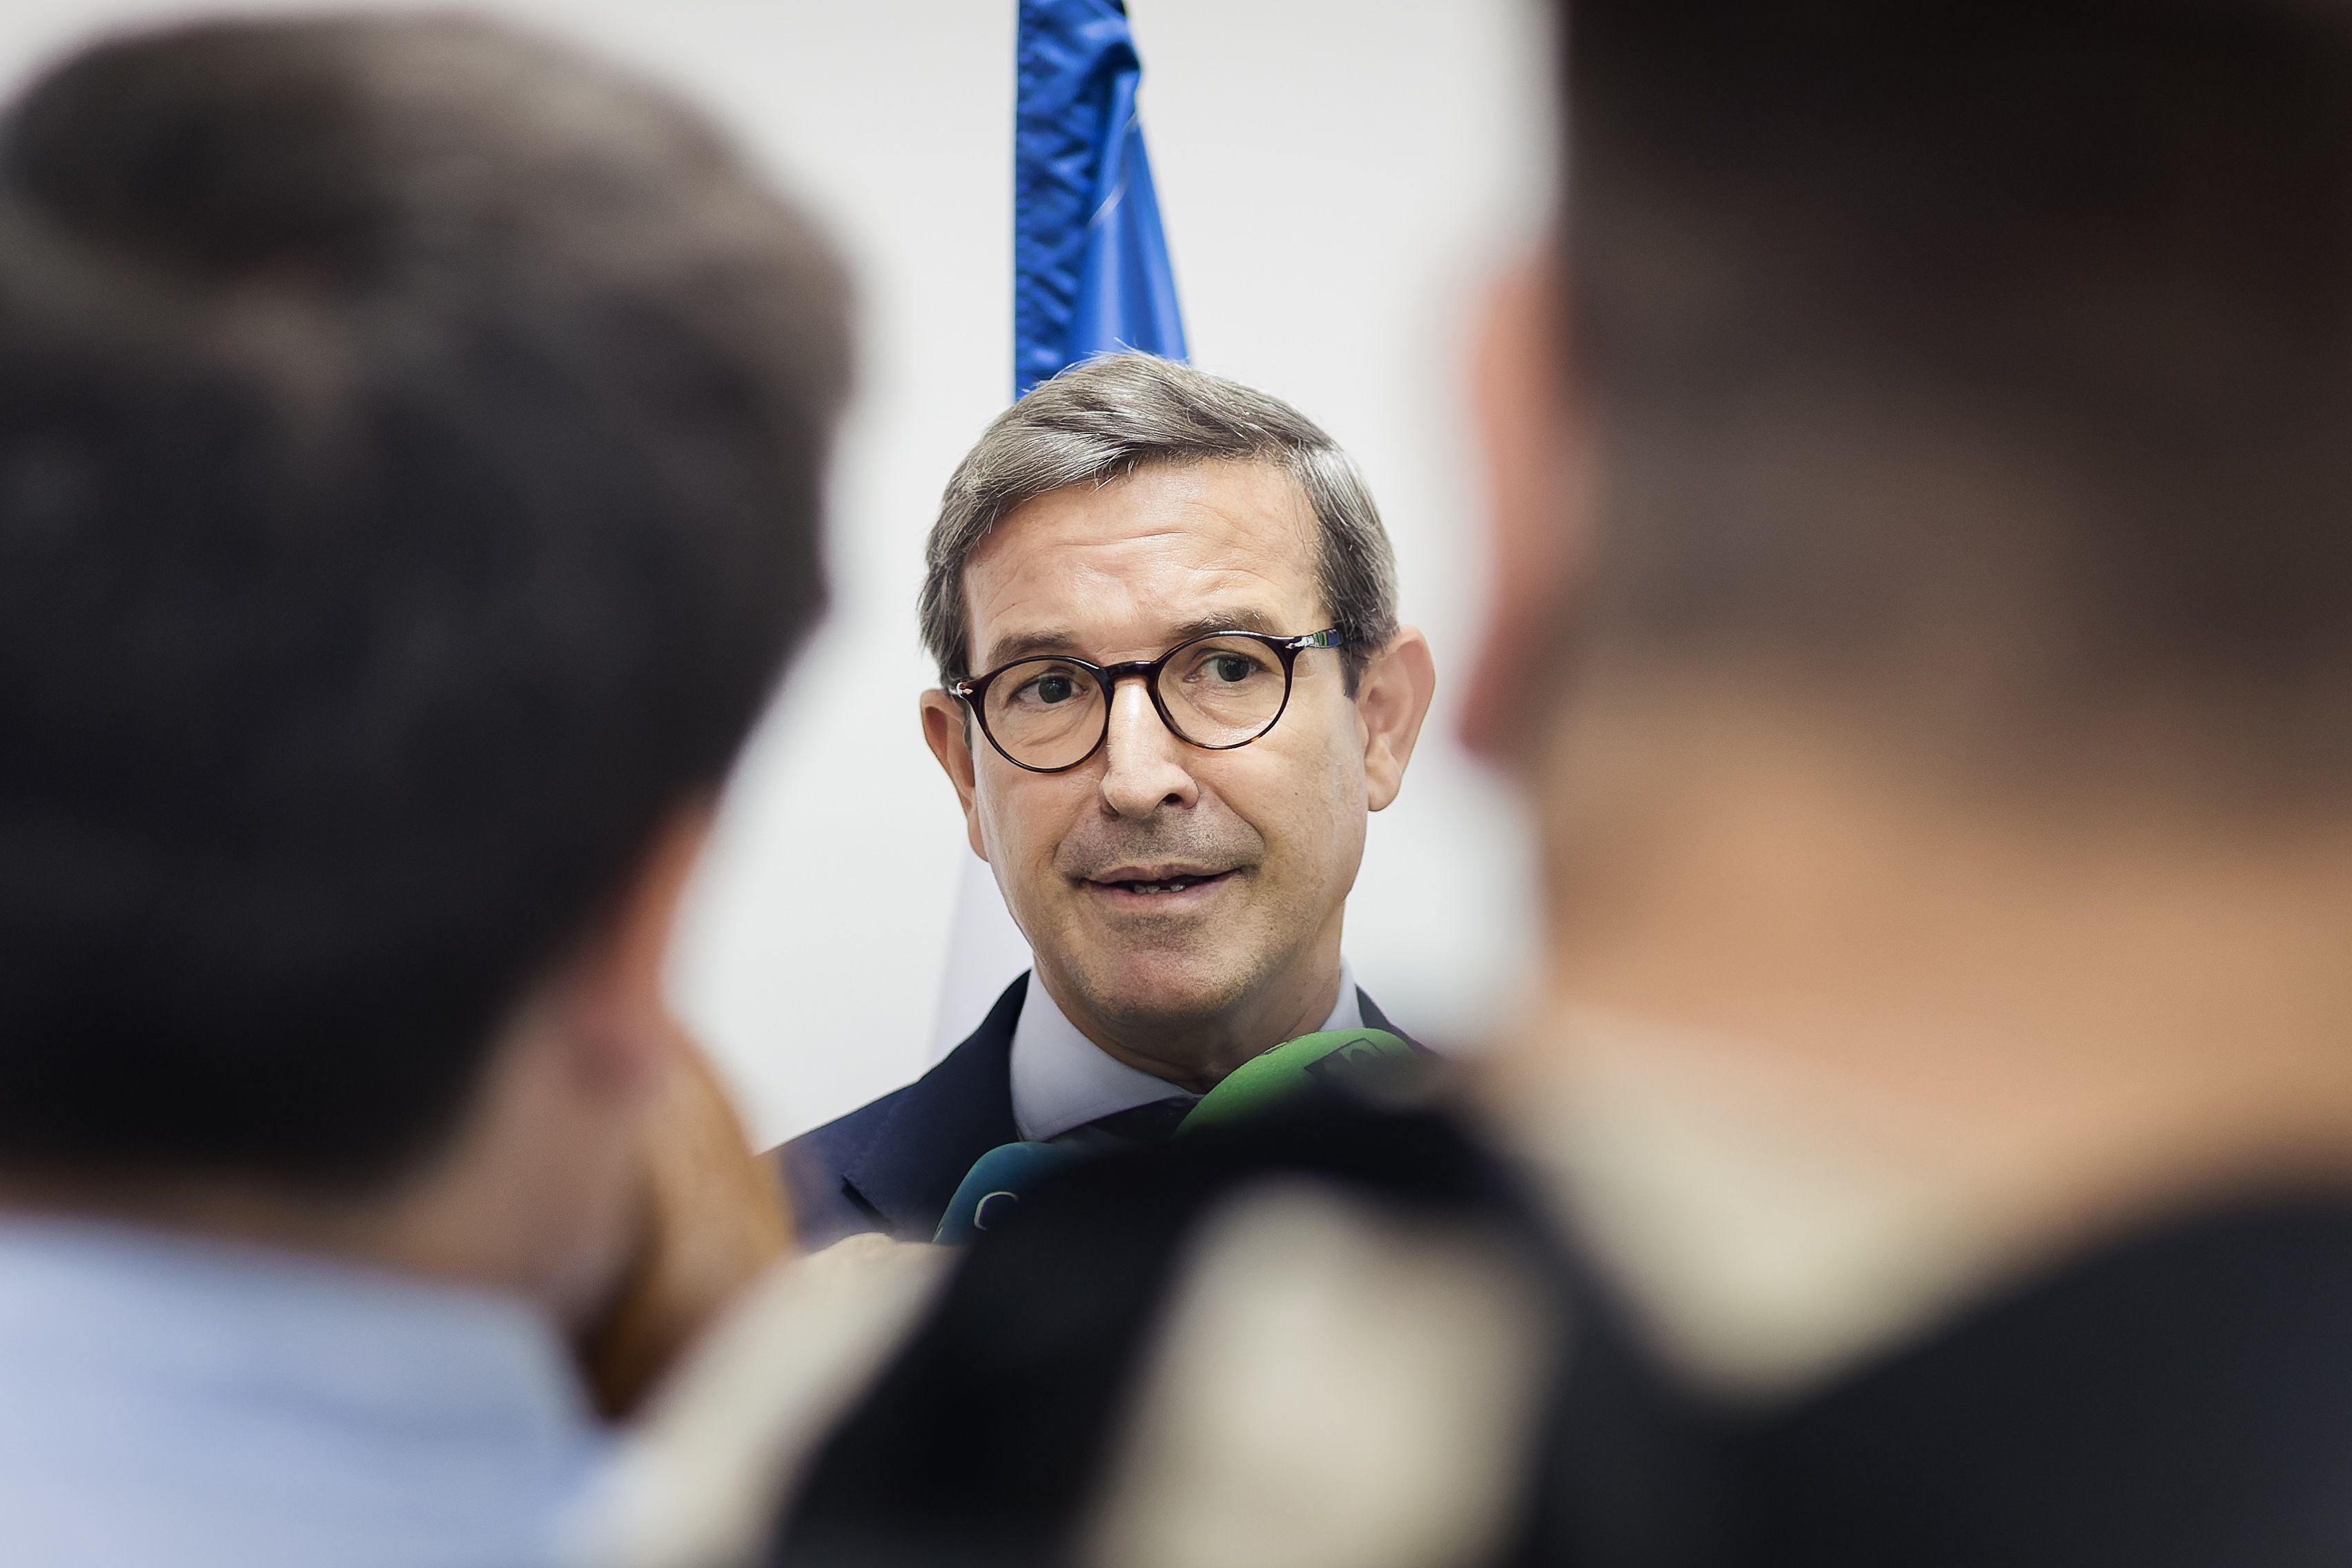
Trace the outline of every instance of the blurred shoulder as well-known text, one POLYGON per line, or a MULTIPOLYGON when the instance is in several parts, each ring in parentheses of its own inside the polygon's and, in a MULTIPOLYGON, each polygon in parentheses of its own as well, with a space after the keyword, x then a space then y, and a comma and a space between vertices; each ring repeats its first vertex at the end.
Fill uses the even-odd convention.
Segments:
POLYGON ((779 1266, 747 1294, 677 1370, 624 1442, 615 1462, 574 1523, 572 1562, 593 1568, 710 1568, 755 1559, 780 1501, 792 1491, 824 1439, 932 1305, 951 1254, 934 1247, 863 1234, 779 1266))
POLYGON ((1521 1518, 1526 1458, 1557 1376, 1563 1299, 1544 1218, 1475 1130, 1444 1110, 1327 1103, 1175 1141, 1050 1178, 966 1255, 933 1308, 803 1472, 772 1562, 1062 1561, 1166 1565, 1344 1563, 1358 1568, 1476 1560, 1521 1518))

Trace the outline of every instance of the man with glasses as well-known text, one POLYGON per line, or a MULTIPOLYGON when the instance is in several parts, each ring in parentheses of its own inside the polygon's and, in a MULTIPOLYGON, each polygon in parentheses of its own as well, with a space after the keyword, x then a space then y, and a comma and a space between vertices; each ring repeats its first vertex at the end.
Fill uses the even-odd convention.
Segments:
POLYGON ((1395 620, 1393 557, 1370 496, 1352 464, 1324 432, 1276 398, 1158 357, 1126 353, 1092 361, 1036 389, 997 419, 951 478, 928 547, 920 620, 942 684, 920 699, 926 738, 961 800, 972 848, 987 860, 1036 958, 971 1036, 920 1080, 789 1143, 782 1153, 804 1238, 813 1246, 861 1231, 928 1240, 972 1163, 1003 1143, 1158 1137, 1232 1070, 1277 1044, 1317 1030, 1391 1026, 1356 984, 1340 953, 1345 901, 1360 861, 1367 816, 1394 800, 1435 685, 1427 639, 1395 620))

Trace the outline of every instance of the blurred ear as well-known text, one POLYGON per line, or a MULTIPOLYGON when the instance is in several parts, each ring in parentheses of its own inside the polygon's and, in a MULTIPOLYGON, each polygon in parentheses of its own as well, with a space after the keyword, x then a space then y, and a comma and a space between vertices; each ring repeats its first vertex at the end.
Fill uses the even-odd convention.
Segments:
POLYGON ((987 855, 982 843, 976 806, 976 772, 968 711, 963 704, 943 690, 932 689, 923 692, 920 699, 921 721, 927 744, 955 788, 967 821, 968 837, 972 852, 985 861, 987 855))
POLYGON ((1417 627, 1401 627, 1388 646, 1368 662, 1359 680, 1355 702, 1365 729, 1365 767, 1369 809, 1381 811, 1395 799, 1433 696, 1436 678, 1429 640, 1417 627))
POLYGON ((792 1252, 793 1231, 783 1201, 784 1178, 776 1158, 755 1156, 722 1084, 699 1047, 678 1029, 669 1067, 639 1133, 640 1213, 635 1245, 604 1307, 590 1318, 575 1347, 599 1409, 614 1419, 628 1415, 747 1286, 792 1252))
POLYGON ((554 994, 581 1070, 590 1085, 636 1097, 649 1095, 667 1068, 679 1035, 667 1005, 663 981, 681 898, 709 835, 715 809, 706 799, 678 807, 656 832, 634 877, 607 907, 606 915, 557 981, 554 994))
POLYGON ((1499 762, 1519 756, 1543 721, 1557 677, 1550 657, 1590 542, 1581 487, 1588 474, 1577 444, 1558 256, 1550 245, 1499 279, 1486 308, 1473 363, 1472 392, 1489 489, 1491 561, 1486 624, 1459 726, 1471 750, 1499 762))
POLYGON ((679 903, 711 829, 713 808, 705 802, 680 808, 656 836, 634 879, 560 983, 554 998, 568 1026, 560 1033, 578 1090, 615 1110, 590 1124, 635 1199, 626 1247, 597 1304, 588 1310, 576 1347, 601 1409, 613 1416, 626 1413, 744 1285, 791 1249, 779 1172, 754 1154, 716 1073, 667 1005, 664 975, 679 903))

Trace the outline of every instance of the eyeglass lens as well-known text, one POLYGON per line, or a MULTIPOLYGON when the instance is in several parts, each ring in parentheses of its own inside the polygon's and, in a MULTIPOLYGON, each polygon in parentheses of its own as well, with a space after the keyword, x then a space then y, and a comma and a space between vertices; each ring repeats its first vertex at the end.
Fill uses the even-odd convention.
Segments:
MULTIPOLYGON (((1160 670, 1156 689, 1167 718, 1182 740, 1208 748, 1231 747, 1256 738, 1278 718, 1286 698, 1287 678, 1282 658, 1265 644, 1245 637, 1212 637, 1184 646, 1172 653, 1160 670)), ((1066 659, 1041 657, 1005 668, 987 687, 984 716, 991 735, 1013 759, 1029 767, 1049 770, 1075 765, 1089 754, 1103 736, 1107 695, 1094 671, 1066 659)))

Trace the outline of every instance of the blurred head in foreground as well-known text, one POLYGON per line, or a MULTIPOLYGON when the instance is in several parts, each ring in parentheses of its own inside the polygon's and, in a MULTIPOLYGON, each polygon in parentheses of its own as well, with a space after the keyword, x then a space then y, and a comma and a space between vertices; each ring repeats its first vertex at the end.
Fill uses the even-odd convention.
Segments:
POLYGON ((1714 6, 1599 0, 1566 7, 1568 216, 1553 254, 1500 302, 1480 374, 1501 522, 1497 612, 1469 728, 1531 781, 1549 859, 1554 995, 1683 1025, 1822 1069, 1919 1112, 1904 1158, 1949 1163, 2012 1224, 2062 1230, 2185 1180, 2231 1181, 2352 1158, 2352 1003, 2342 957, 2352 939, 2352 21, 2327 6, 2239 3, 1714 6))
POLYGON ((15 1199, 324 1240, 436 1272, 488 1279, 573 1314, 606 1286, 637 1197, 625 1153, 667 1042, 657 976, 672 907, 719 780, 822 598, 816 530, 823 466, 847 369, 843 277, 826 249, 696 117, 630 81, 536 43, 464 21, 345 20, 211 24, 104 43, 47 73, 16 103, 0 137, 0 1182, 15 1199))

